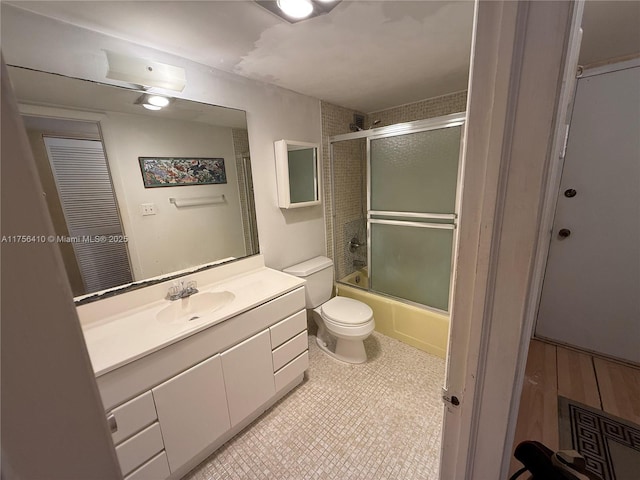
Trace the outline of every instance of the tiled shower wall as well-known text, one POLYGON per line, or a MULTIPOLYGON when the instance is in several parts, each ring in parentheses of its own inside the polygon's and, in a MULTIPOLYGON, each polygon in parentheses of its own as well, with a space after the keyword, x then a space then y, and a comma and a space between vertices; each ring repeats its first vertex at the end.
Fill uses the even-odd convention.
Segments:
MULTIPOLYGON (((338 279, 354 271, 353 261, 357 257, 348 249, 348 242, 353 238, 357 238, 361 244, 366 242, 366 228, 364 220, 366 216, 366 170, 366 139, 357 139, 334 144, 333 175, 333 184, 335 189, 333 199, 336 207, 334 214, 335 227, 334 229, 335 241, 333 257, 338 279)), ((359 260, 366 261, 366 251, 363 247, 356 250, 359 260)))
MULTIPOLYGON (((367 256, 366 248, 359 249, 355 254, 349 252, 348 243, 354 235, 360 240, 366 241, 366 209, 367 203, 366 180, 366 140, 362 139, 343 142, 334 145, 333 186, 329 142, 329 137, 350 132, 349 124, 353 123, 353 115, 360 112, 322 102, 321 106, 322 122, 322 141, 324 202, 327 236, 327 253, 334 261, 338 278, 342 278, 357 269, 353 264, 353 260, 366 260, 367 256), (336 246, 334 252, 334 238, 336 246)), ((376 127, 384 126, 436 117, 464 111, 466 107, 467 92, 463 91, 381 111, 365 115, 365 126, 370 125, 373 121, 380 120, 376 127)))
POLYGON ((333 223, 333 199, 329 142, 329 137, 340 134, 350 132, 349 124, 353 123, 353 113, 361 113, 346 108, 322 102, 321 106, 322 122, 322 155, 323 177, 323 191, 326 227, 327 251, 328 256, 336 262, 336 271, 342 271, 336 260, 345 256, 334 254, 334 233, 339 236, 338 243, 344 244, 343 238, 344 234, 342 224, 360 216, 364 206, 361 190, 363 185, 365 168, 364 159, 358 158, 361 154, 360 143, 364 144, 364 139, 356 142, 346 142, 336 148, 335 173, 335 188, 338 194, 336 214, 337 222, 340 226, 334 232, 333 223), (349 157, 355 154, 355 159, 351 162, 349 157))

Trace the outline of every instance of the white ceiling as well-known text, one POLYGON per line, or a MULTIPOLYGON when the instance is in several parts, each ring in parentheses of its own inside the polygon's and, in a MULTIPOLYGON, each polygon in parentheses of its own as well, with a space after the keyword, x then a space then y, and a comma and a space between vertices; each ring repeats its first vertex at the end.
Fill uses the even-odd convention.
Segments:
POLYGON ((583 66, 604 61, 608 59, 640 53, 640 0, 606 1, 600 1, 588 0, 585 5, 585 9, 582 23, 583 33, 580 62, 583 66))
MULTIPOLYGON (((249 0, 226 1, 166 1, 152 2, 70 1, 15 1, 7 3, 50 17, 184 57, 206 65, 279 86, 367 113, 465 89, 467 85, 473 11, 473 1, 394 0, 378 1, 345 0, 329 14, 293 24, 284 21, 249 0)), ((640 51, 640 2, 589 1, 586 6, 583 56, 590 62, 640 51)))

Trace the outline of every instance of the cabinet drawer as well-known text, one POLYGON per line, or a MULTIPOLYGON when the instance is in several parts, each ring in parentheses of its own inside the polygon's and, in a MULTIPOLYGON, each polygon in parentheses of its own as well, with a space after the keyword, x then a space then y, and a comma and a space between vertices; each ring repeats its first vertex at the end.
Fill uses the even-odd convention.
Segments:
POLYGON ((307 369, 309 364, 308 352, 307 350, 295 359, 283 367, 278 372, 274 373, 276 393, 279 391, 301 374, 307 369))
POLYGON ((164 446, 159 424, 157 422, 138 434, 125 441, 116 447, 116 452, 122 471, 123 475, 126 475, 139 466, 158 453, 163 450, 164 446))
POLYGON ((163 480, 169 477, 170 473, 166 453, 163 451, 143 465, 124 478, 124 480, 163 480))
POLYGON ((307 328, 306 310, 303 310, 289 317, 270 327, 271 341, 271 345, 273 349, 279 346, 299 333, 307 328))
POLYGON ((273 370, 277 371, 296 357, 303 352, 308 349, 308 338, 306 330, 305 330, 273 351, 273 370))
POLYGON ((113 441, 116 445, 130 436, 146 427, 155 421, 157 417, 155 406, 151 392, 149 391, 112 410, 110 415, 114 415, 117 429, 112 435, 113 441))

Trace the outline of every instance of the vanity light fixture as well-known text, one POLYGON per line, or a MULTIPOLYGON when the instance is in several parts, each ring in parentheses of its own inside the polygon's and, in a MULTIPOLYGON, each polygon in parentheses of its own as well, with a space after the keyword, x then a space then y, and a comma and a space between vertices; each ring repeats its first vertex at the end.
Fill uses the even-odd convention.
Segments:
POLYGON ((153 94, 144 93, 136 100, 135 104, 139 104, 147 109, 156 111, 161 109, 169 105, 171 101, 171 99, 167 97, 153 94))
POLYGON ((307 19, 329 13, 336 6, 342 1, 340 0, 255 0, 257 4, 274 14, 290 23, 295 23, 307 19))

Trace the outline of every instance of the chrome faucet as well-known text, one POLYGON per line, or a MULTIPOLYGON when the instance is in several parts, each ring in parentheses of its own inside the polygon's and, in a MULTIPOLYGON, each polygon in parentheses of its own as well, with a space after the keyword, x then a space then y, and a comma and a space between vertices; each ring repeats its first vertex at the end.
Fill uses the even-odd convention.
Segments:
POLYGON ((366 246, 366 243, 360 243, 360 242, 357 237, 353 237, 349 243, 348 244, 349 250, 351 253, 355 253, 358 248, 366 246))
POLYGON ((184 281, 180 281, 180 284, 175 284, 171 287, 170 287, 166 298, 171 301, 186 298, 196 293, 198 293, 197 284, 195 281, 190 281, 185 285, 184 281))

